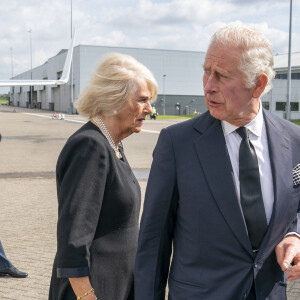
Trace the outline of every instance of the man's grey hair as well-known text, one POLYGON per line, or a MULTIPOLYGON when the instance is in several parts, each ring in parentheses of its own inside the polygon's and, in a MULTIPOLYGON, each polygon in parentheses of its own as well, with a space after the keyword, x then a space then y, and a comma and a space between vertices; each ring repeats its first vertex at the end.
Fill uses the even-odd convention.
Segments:
POLYGON ((275 72, 273 68, 274 63, 272 51, 272 43, 259 31, 255 27, 236 22, 219 29, 212 37, 209 47, 213 45, 224 47, 234 47, 241 51, 239 68, 245 76, 245 85, 248 89, 256 86, 258 78, 261 74, 265 74, 268 78, 268 82, 264 91, 266 94, 272 87, 272 80, 275 76, 275 72))

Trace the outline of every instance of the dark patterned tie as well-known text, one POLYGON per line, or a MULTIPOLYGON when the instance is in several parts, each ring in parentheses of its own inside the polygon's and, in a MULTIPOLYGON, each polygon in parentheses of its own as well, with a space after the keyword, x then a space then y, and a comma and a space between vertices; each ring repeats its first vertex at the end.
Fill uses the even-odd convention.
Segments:
POLYGON ((239 169, 240 191, 241 204, 249 236, 254 253, 258 250, 268 227, 266 217, 262 194, 260 182, 260 177, 256 153, 254 147, 250 141, 245 127, 239 127, 236 131, 242 138, 239 151, 239 169))

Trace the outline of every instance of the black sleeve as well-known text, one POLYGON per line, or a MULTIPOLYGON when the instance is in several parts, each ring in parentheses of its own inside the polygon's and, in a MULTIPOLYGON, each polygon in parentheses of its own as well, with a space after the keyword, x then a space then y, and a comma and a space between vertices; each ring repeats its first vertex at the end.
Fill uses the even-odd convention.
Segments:
POLYGON ((89 250, 93 239, 98 222, 102 204, 108 170, 108 161, 107 148, 99 143, 95 138, 84 136, 80 136, 74 138, 66 144, 61 154, 57 164, 58 210, 57 239, 57 276, 64 278, 89 276, 89 258, 90 254, 89 250))

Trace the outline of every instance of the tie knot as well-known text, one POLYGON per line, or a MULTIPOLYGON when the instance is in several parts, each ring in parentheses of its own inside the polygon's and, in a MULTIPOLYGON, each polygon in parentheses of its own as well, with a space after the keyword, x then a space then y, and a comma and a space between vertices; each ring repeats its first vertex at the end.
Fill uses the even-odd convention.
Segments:
POLYGON ((243 126, 244 127, 240 127, 236 129, 236 131, 240 136, 242 139, 248 139, 247 129, 243 126))

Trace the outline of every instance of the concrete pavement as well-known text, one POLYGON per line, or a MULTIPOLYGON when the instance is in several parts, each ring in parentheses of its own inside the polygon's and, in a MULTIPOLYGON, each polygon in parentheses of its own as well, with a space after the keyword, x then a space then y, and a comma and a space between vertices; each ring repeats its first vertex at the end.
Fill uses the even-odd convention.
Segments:
MULTIPOLYGON (((5 106, 0 106, 0 131, 3 137, 0 147, 0 205, 1 209, 0 218, 0 237, 8 258, 21 270, 30 273, 27 279, 18 279, 7 277, 0 277, 0 300, 8 300, 47 299, 53 259, 56 251, 56 235, 57 205, 55 179, 55 167, 57 158, 67 138, 80 127, 87 120, 80 116, 65 116, 67 120, 52 120, 50 112, 39 110, 32 110, 21 108, 16 108, 5 106)), ((153 149, 158 137, 158 132, 163 128, 177 121, 158 121, 146 121, 144 127, 145 131, 131 136, 124 141, 125 153, 134 171, 138 174, 143 194, 145 190, 147 174, 151 165, 153 149)), ((288 286, 288 300, 300 300, 300 282, 294 282, 288 286)))

